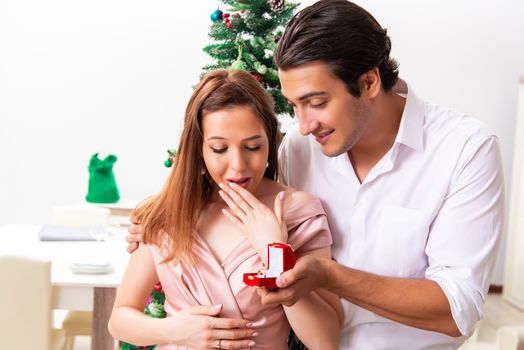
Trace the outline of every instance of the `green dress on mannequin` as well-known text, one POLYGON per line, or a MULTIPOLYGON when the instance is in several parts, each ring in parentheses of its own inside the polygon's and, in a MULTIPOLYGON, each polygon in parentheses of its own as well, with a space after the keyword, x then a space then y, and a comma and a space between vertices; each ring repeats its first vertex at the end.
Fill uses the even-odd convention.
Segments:
POLYGON ((113 171, 113 165, 116 161, 117 157, 111 154, 107 156, 102 160, 98 158, 98 153, 94 153, 91 158, 88 169, 89 171, 89 181, 88 192, 86 196, 86 201, 93 203, 116 203, 120 198, 119 191, 117 187, 113 171))

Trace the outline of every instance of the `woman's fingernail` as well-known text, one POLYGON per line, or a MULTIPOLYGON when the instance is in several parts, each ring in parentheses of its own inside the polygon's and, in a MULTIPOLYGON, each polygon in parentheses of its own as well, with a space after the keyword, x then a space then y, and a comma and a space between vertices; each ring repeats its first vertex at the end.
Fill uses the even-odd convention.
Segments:
POLYGON ((223 183, 218 183, 218 186, 223 189, 225 187, 223 183))
POLYGON ((256 345, 257 344, 253 341, 252 341, 248 343, 248 346, 251 347, 256 345))
POLYGON ((221 190, 218 191, 219 195, 223 197, 224 196, 224 192, 221 190))
POLYGON ((254 336, 258 336, 259 333, 257 332, 255 332, 251 335, 254 336))
POLYGON ((249 322, 251 323, 247 323, 246 326, 248 327, 252 327, 253 325, 253 323, 249 322))
POLYGON ((284 199, 285 193, 286 192, 281 191, 279 194, 279 199, 282 200, 284 199))

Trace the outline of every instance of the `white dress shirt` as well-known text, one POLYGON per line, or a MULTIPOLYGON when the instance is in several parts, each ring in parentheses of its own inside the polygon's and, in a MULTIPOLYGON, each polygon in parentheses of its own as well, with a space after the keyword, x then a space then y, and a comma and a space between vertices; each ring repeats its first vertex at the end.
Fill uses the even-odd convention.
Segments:
POLYGON ((333 238, 333 257, 339 264, 380 275, 433 280, 439 284, 449 301, 453 317, 463 337, 454 338, 435 332, 422 330, 394 322, 344 300, 345 322, 343 327, 340 348, 364 350, 393 349, 456 349, 472 331, 475 322, 483 317, 483 304, 488 290, 504 219, 504 195, 501 159, 497 138, 478 120, 441 106, 422 101, 409 89, 404 110, 396 139, 393 146, 373 168, 361 184, 346 153, 332 158, 323 155, 313 136, 301 136, 297 127, 289 129, 280 149, 283 182, 294 188, 310 192, 320 198, 326 211, 333 238))

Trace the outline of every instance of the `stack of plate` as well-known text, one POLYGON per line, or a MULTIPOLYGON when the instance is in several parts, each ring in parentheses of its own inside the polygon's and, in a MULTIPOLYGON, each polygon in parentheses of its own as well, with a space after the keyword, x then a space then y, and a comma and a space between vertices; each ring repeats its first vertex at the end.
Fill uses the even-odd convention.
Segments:
POLYGON ((105 259, 97 258, 81 258, 83 259, 78 259, 70 263, 70 268, 74 273, 85 274, 102 274, 111 272, 112 268, 111 261, 105 259))

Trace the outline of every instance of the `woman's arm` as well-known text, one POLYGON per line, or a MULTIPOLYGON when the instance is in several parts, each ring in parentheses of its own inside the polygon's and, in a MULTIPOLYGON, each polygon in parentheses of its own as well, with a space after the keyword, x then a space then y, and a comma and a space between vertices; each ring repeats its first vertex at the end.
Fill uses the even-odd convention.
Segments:
POLYGON ((136 345, 144 345, 172 343, 189 347, 195 349, 205 349, 216 347, 219 339, 231 339, 221 341, 221 346, 234 349, 241 348, 246 348, 255 344, 249 337, 253 336, 254 330, 247 328, 248 321, 244 320, 230 319, 216 317, 221 311, 222 305, 208 306, 196 306, 184 310, 164 319, 160 319, 147 316, 142 311, 145 305, 148 294, 158 280, 153 258, 148 246, 142 245, 131 255, 129 264, 118 291, 113 310, 108 327, 110 332, 115 338, 136 345))
POLYGON ((130 260, 117 294, 113 310, 108 326, 110 333, 117 339, 138 345, 149 345, 169 342, 167 338, 164 334, 165 320, 146 316, 143 312, 149 292, 158 280, 154 263, 149 247, 141 245, 131 256, 130 260))
MULTIPOLYGON (((292 306, 284 306, 284 309, 291 326, 298 337, 306 346, 309 350, 322 349, 338 349, 339 345, 339 338, 344 317, 341 303, 339 297, 332 293, 322 289, 317 289, 305 296, 292 306)), ((331 258, 331 252, 330 248, 322 248, 304 253, 300 256, 309 255, 316 257, 331 258)), ((263 289, 260 294, 268 293, 267 289, 263 289)))

